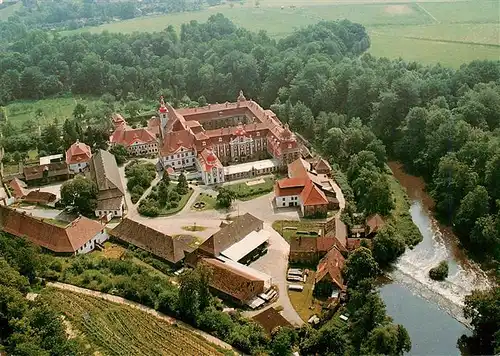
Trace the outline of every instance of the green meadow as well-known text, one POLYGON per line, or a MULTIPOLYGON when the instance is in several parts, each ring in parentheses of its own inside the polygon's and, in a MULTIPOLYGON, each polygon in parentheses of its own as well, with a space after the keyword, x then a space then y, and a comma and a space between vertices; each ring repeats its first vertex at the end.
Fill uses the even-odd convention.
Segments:
POLYGON ((428 2, 392 2, 381 0, 366 2, 359 0, 341 1, 323 0, 260 0, 257 7, 255 1, 248 1, 230 6, 226 4, 201 11, 139 18, 66 32, 67 34, 85 31, 96 32, 106 31, 129 33, 136 31, 160 31, 170 25, 178 29, 184 23, 194 20, 202 22, 212 15, 220 12, 230 19, 236 24, 254 31, 265 30, 274 38, 280 38, 299 28, 324 20, 348 19, 362 24, 367 28, 372 40, 370 52, 374 55, 392 58, 402 58, 409 61, 419 61, 423 63, 440 63, 447 66, 458 67, 463 63, 478 59, 500 59, 500 41, 499 37, 500 19, 500 2, 495 0, 428 2))
POLYGON ((88 100, 78 99, 71 97, 67 98, 60 98, 46 99, 35 101, 18 101, 10 103, 5 107, 8 120, 16 126, 20 126, 31 119, 37 121, 36 116, 37 109, 42 109, 43 114, 38 121, 39 125, 43 127, 53 122, 56 118, 61 126, 65 119, 71 117, 75 106, 79 102, 85 104, 89 102, 88 100))

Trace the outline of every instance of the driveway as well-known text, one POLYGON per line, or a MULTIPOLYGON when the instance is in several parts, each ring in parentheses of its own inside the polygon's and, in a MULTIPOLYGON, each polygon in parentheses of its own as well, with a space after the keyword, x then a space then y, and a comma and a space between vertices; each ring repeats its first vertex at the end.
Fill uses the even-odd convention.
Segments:
MULTIPOLYGON (((267 254, 250 264, 249 266, 259 271, 263 272, 272 276, 273 284, 278 286, 279 292, 279 299, 269 307, 283 306, 282 315, 291 323, 297 326, 301 326, 304 322, 295 310, 292 305, 288 295, 286 277, 288 266, 288 258, 290 247, 280 234, 273 229, 268 223, 264 223, 264 229, 270 233, 269 245, 267 254)), ((261 310, 244 313, 250 317, 261 312, 261 310)))

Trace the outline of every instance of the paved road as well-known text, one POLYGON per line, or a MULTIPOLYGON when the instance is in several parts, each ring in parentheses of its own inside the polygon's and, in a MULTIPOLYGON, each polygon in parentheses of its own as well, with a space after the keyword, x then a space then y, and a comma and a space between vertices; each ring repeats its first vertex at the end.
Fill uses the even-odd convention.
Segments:
MULTIPOLYGON (((288 295, 286 277, 288 265, 289 245, 278 232, 275 231, 270 225, 266 223, 263 228, 271 233, 268 250, 267 254, 250 264, 250 267, 273 276, 273 284, 277 285, 279 290, 279 297, 276 302, 269 306, 270 307, 282 306, 283 308, 282 315, 291 323, 297 326, 301 326, 304 322, 295 310, 292 305, 288 295)), ((248 312, 244 314, 250 317, 261 312, 262 310, 248 312)))
POLYGON ((233 350, 237 354, 242 355, 244 354, 235 349, 230 345, 223 341, 207 333, 195 328, 190 325, 169 316, 163 314, 153 309, 135 302, 117 296, 96 291, 79 287, 73 285, 56 282, 47 282, 47 286, 64 290, 67 290, 75 293, 87 295, 120 304, 128 306, 132 308, 137 309, 154 316, 171 324, 177 324, 199 335, 208 341, 219 346, 229 350, 233 350))

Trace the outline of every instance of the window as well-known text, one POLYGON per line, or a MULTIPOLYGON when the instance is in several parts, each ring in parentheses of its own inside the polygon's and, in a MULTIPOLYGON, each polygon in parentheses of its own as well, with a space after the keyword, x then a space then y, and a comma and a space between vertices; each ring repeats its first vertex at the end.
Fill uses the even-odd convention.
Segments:
POLYGON ((260 136, 260 132, 257 132, 256 135, 257 136, 259 137, 260 136))
POLYGON ((206 146, 206 142, 204 140, 202 143, 202 146, 206 146))
POLYGON ((219 137, 219 142, 222 142, 222 137, 219 137))

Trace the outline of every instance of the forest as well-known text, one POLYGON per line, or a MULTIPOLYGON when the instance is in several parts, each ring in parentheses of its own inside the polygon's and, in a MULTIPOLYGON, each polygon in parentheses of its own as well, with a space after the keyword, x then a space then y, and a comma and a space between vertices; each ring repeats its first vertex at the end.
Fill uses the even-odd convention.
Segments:
MULTIPOLYGON (((409 172, 424 177, 436 202, 436 212, 442 221, 452 226, 464 247, 478 260, 495 269, 500 259, 500 189, 496 183, 500 178, 500 61, 473 61, 456 70, 439 66, 424 66, 414 62, 376 58, 364 53, 370 47, 370 40, 363 26, 346 21, 324 22, 300 30, 278 41, 272 39, 264 32, 254 33, 236 26, 218 13, 204 23, 192 22, 183 26, 178 34, 171 26, 158 33, 113 34, 109 33, 65 36, 29 29, 21 23, 0 23, 0 69, 0 104, 5 105, 15 100, 38 99, 70 93, 104 98, 108 100, 153 99, 162 94, 175 106, 196 106, 211 102, 234 101, 240 89, 264 107, 271 107, 281 119, 302 135, 338 169, 349 203, 349 212, 388 214, 394 207, 386 175, 386 160, 400 160, 409 172)), ((481 339, 483 350, 493 351, 492 333, 487 340, 481 339)), ((393 249, 391 260, 404 251, 404 247, 393 249)), ((100 118, 104 125, 105 115, 100 118)))
MULTIPOLYGON (((8 21, 21 23, 28 28, 36 28, 52 30, 71 30, 87 26, 95 26, 117 20, 124 20, 142 16, 200 10, 204 4, 204 0, 149 0, 137 2, 138 1, 97 1, 91 0, 79 1, 69 0, 47 1, 22 0, 24 7, 15 13, 15 15, 8 21)), ((207 4, 214 5, 221 1, 211 0, 207 4)))

